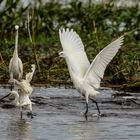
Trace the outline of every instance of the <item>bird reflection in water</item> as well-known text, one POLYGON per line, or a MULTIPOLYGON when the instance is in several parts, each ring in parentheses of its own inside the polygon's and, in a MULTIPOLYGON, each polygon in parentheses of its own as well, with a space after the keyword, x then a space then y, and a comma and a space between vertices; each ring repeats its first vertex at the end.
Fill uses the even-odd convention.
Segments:
POLYGON ((18 140, 16 139, 21 140, 28 140, 26 139, 30 140, 30 139, 32 135, 32 131, 31 122, 28 121, 24 119, 19 119, 17 120, 10 120, 9 125, 8 123, 7 133, 8 133, 7 135, 8 139, 13 140, 18 140))

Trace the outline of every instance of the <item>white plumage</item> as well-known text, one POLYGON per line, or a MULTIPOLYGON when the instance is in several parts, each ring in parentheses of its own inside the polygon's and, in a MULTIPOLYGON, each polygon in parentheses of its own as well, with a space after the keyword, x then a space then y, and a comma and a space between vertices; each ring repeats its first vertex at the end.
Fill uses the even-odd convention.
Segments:
POLYGON ((10 93, 2 98, 1 97, 0 101, 7 97, 12 95, 15 96, 15 100, 14 101, 16 106, 19 106, 21 110, 21 119, 22 117, 22 110, 24 109, 28 110, 30 115, 32 116, 30 117, 33 117, 32 112, 32 103, 30 99, 31 93, 32 95, 33 89, 31 85, 30 86, 30 82, 32 79, 33 75, 35 71, 35 65, 33 64, 31 69, 32 71, 26 74, 26 79, 23 79, 19 81, 15 79, 11 79, 11 81, 9 82, 16 84, 19 88, 19 92, 15 91, 10 91, 10 93))
MULTIPOLYGON (((84 114, 87 119, 88 106, 88 102, 89 96, 94 96, 98 94, 100 93, 95 89, 98 89, 100 86, 101 79, 103 78, 104 72, 106 68, 109 63, 113 58, 116 54, 121 46, 123 42, 124 37, 122 36, 116 40, 111 43, 102 50, 95 58, 91 64, 90 63, 85 52, 84 46, 79 36, 75 31, 67 29, 60 29, 59 32, 60 41, 63 49, 63 51, 59 53, 61 57, 64 57, 66 61, 70 74, 71 77, 75 87, 81 94, 85 96, 86 100, 86 111, 84 114)), ((93 102, 95 102, 98 110, 99 116, 100 114, 100 110, 99 110, 97 102, 91 98, 90 98, 93 102)))
POLYGON ((23 65, 21 60, 18 56, 18 31, 19 27, 17 24, 15 27, 16 31, 15 46, 13 56, 10 61, 9 66, 10 79, 14 79, 12 78, 19 80, 21 80, 23 75, 23 65))

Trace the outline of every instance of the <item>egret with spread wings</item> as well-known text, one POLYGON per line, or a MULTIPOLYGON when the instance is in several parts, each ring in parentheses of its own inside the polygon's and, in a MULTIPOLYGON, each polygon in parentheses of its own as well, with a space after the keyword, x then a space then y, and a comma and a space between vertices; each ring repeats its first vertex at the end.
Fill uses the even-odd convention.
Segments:
POLYGON ((100 86, 101 79, 103 78, 104 72, 106 68, 109 63, 113 58, 116 54, 121 46, 123 42, 124 37, 122 36, 114 41, 108 45, 101 51, 99 53, 94 59, 90 65, 90 63, 88 59, 85 51, 84 46, 78 34, 72 29, 63 29, 61 30, 60 28, 59 33, 60 40, 63 50, 63 51, 59 53, 60 57, 64 57, 66 61, 71 78, 76 89, 85 97, 86 101, 86 110, 84 114, 84 115, 87 120, 88 106, 89 99, 93 101, 96 105, 98 112, 98 116, 102 115, 101 114, 97 103, 94 98, 97 94, 101 94, 95 89, 98 89, 100 86))

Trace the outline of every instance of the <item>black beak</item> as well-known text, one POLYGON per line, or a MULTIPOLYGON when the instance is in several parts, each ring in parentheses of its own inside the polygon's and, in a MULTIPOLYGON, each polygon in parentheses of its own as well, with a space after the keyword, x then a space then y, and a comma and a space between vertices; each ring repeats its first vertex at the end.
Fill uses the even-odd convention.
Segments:
POLYGON ((11 93, 8 94, 0 99, 1 102, 4 98, 5 98, 11 95, 11 93))

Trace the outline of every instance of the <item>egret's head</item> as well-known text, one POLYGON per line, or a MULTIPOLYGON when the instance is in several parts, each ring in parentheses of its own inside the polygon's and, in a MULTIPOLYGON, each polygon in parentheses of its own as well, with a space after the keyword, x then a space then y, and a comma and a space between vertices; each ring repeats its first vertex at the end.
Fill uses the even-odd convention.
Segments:
POLYGON ((1 101, 7 97, 14 95, 16 99, 19 97, 18 92, 16 91, 10 91, 9 94, 8 94, 0 99, 0 101, 1 101))
POLYGON ((63 57, 64 59, 65 56, 63 51, 62 51, 60 52, 59 53, 59 57, 63 57))
POLYGON ((19 28, 19 26, 17 25, 15 25, 15 29, 18 30, 19 28))
POLYGON ((16 96, 17 97, 18 96, 18 92, 16 91, 10 91, 9 94, 11 96, 16 96))

